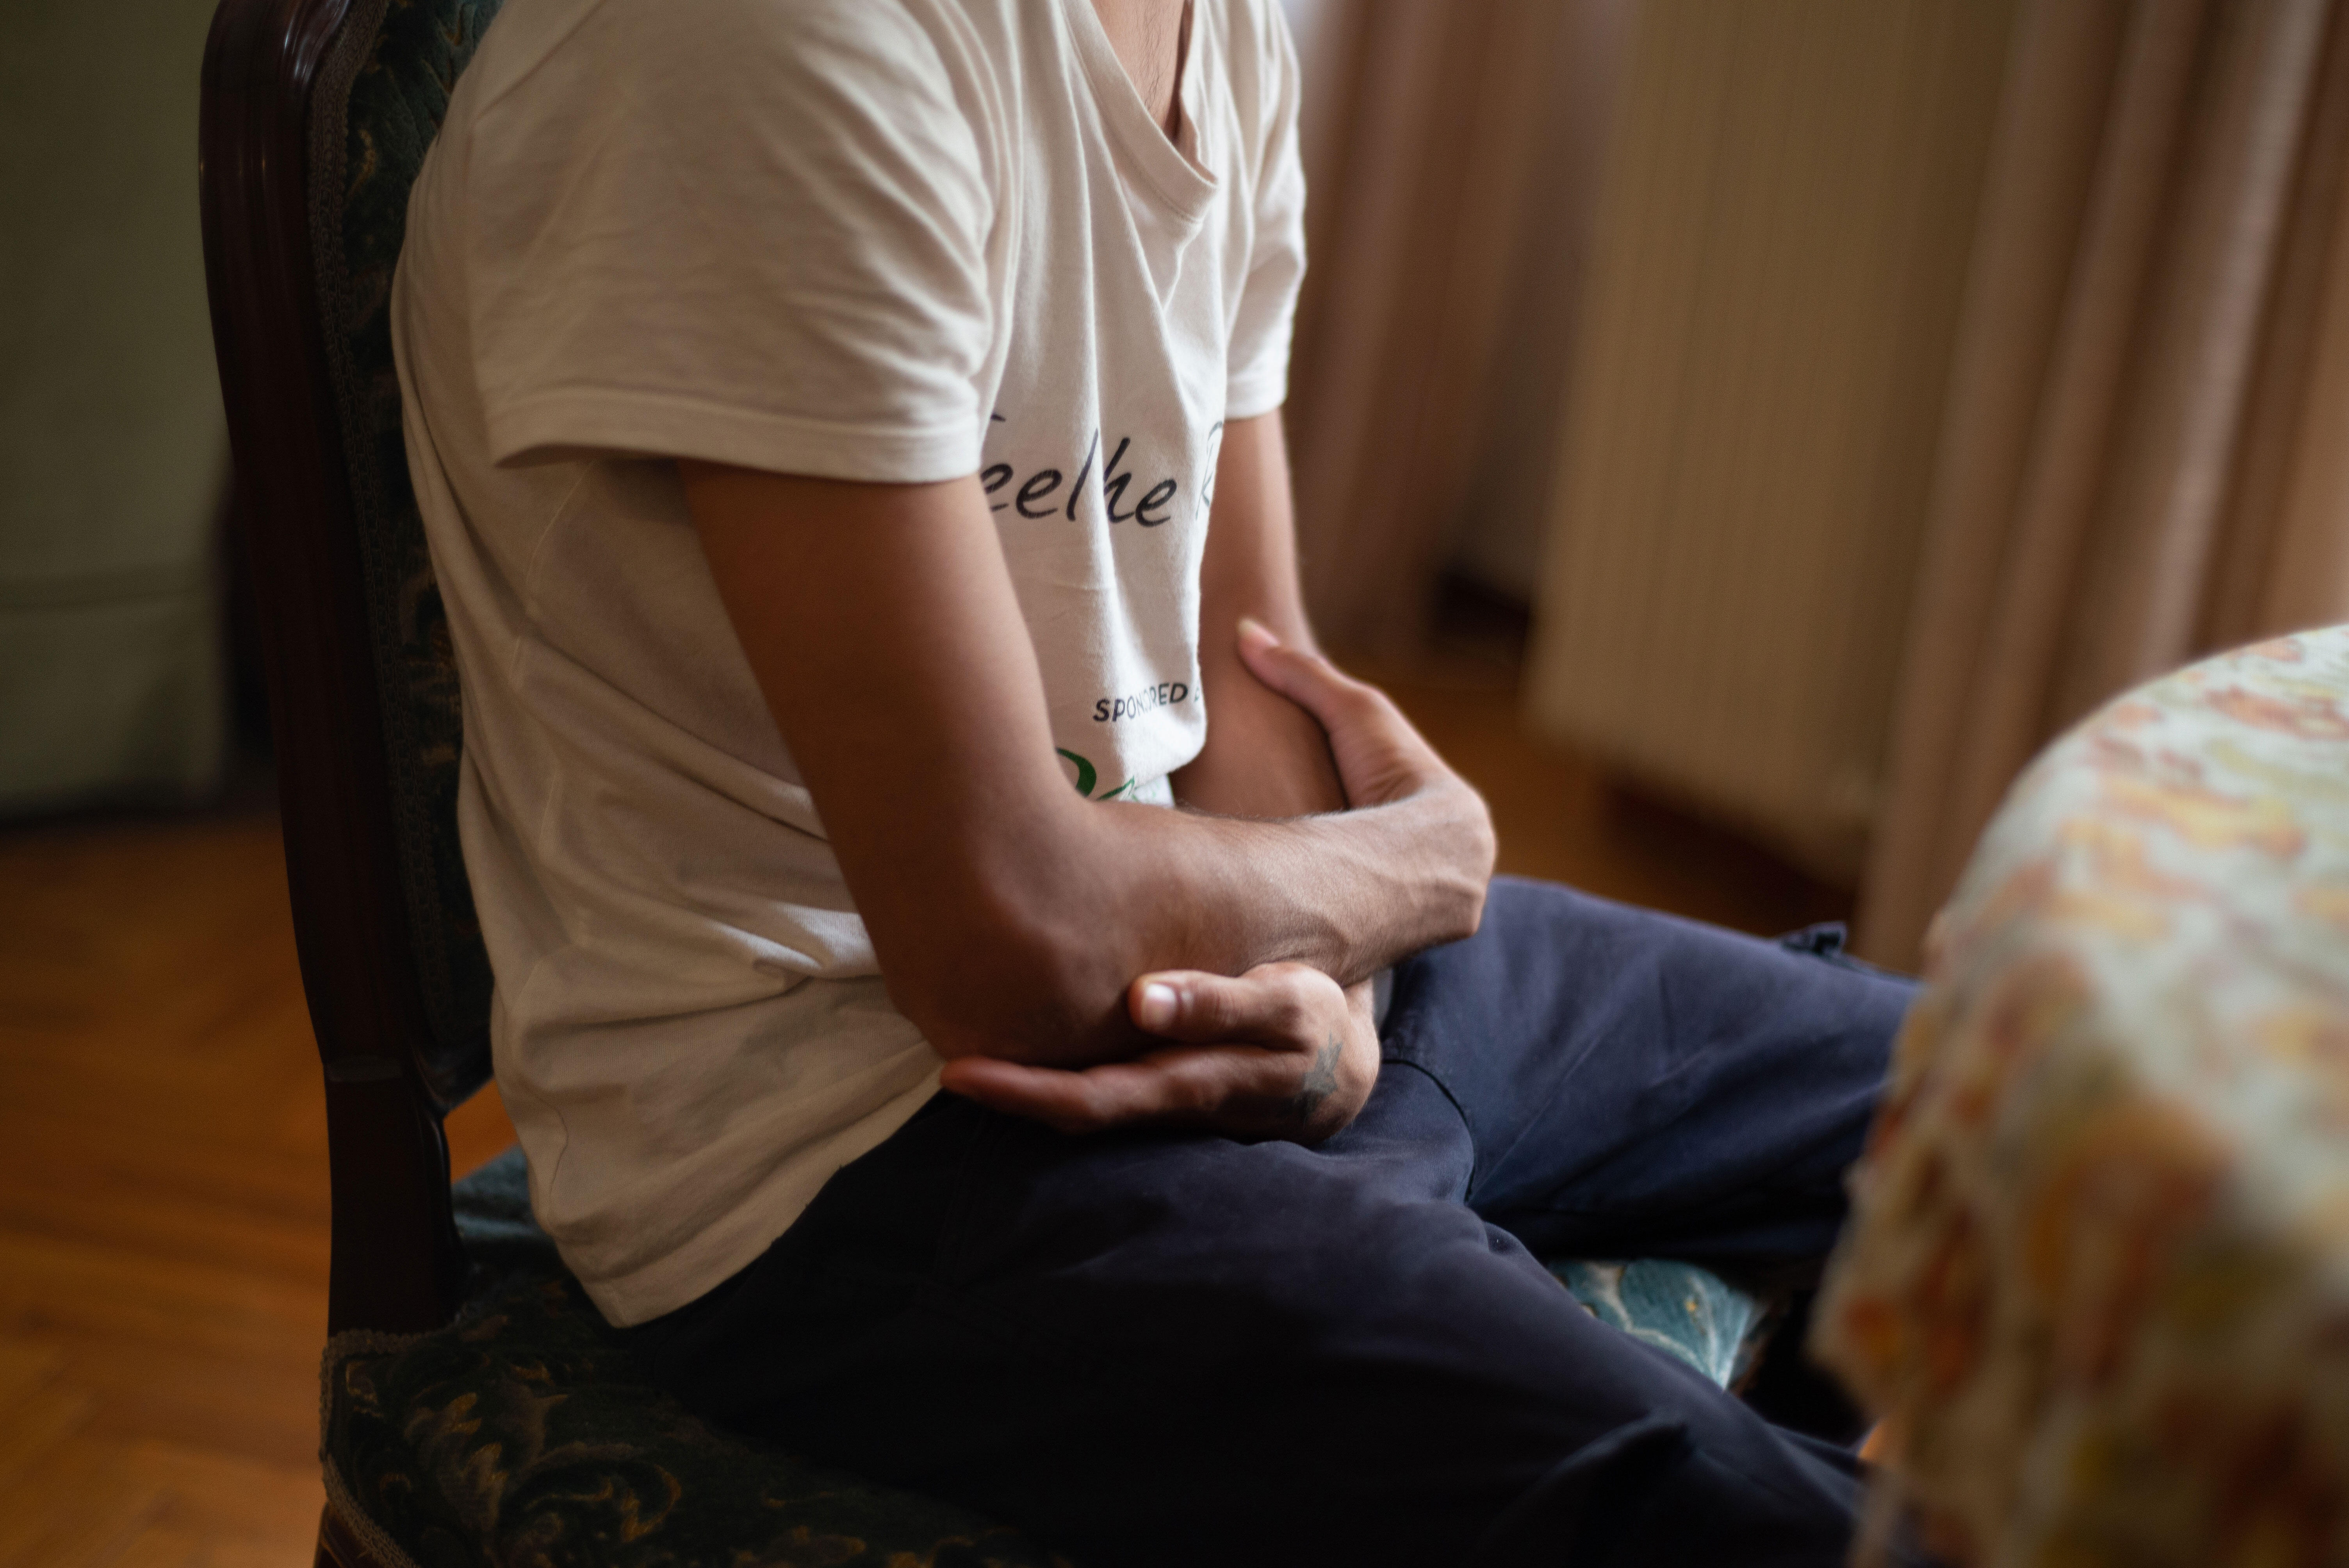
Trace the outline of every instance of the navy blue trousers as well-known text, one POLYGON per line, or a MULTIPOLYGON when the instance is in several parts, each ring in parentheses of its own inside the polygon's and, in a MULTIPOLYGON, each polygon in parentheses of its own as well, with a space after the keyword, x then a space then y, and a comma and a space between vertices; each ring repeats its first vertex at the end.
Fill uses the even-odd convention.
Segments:
POLYGON ((1590 1318, 1536 1256, 1671 1256, 1787 1277, 1817 1267, 1845 1214, 1842 1172, 1857 1153, 1910 986, 1844 961, 1526 882, 1499 880, 1478 934, 1397 968, 1378 1086, 1357 1122, 1319 1149, 1146 1131, 1074 1139, 942 1095, 876 1150, 839 1171, 802 1218, 756 1263, 697 1303, 631 1332, 656 1377, 702 1415, 862 1473, 962 1502, 1030 1531, 1090 1568, 1701 1563, 1841 1565, 1853 1531, 1860 1466, 1845 1447, 1775 1425, 1682 1364, 1590 1318))

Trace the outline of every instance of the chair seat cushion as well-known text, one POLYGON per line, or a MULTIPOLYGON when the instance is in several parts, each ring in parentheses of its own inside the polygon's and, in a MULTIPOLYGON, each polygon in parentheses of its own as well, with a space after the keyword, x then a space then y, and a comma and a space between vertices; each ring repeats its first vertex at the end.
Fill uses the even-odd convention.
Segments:
POLYGON ((1631 1336, 1683 1361, 1723 1387, 1738 1387, 1758 1356, 1774 1319, 1764 1301, 1697 1265, 1666 1259, 1616 1263, 1577 1260, 1549 1264, 1550 1271, 1594 1316, 1631 1336))
MULTIPOLYGON (((323 1457, 329 1499, 371 1553, 393 1568, 460 1568, 524 1563, 585 1568, 732 1568, 742 1563, 829 1568, 1046 1568, 1067 1561, 1019 1532, 938 1501, 864 1481, 708 1427, 652 1385, 566 1271, 529 1211, 525 1168, 517 1148, 456 1184, 453 1195, 479 1288, 453 1325, 421 1336, 349 1332, 328 1343, 323 1371, 323 1457)), ((1726 1382, 1761 1311, 1752 1299, 1693 1265, 1641 1261, 1631 1264, 1557 1264, 1552 1270, 1597 1315, 1726 1382)))
POLYGON ((328 1344, 324 1369, 323 1452, 329 1499, 376 1557, 432 1568, 530 1563, 601 1568, 731 1568, 740 1563, 855 1568, 910 1562, 947 1568, 1066 1568, 1065 1561, 1018 1533, 943 1502, 857 1480, 711 1429, 654 1387, 560 1262, 552 1243, 530 1218, 524 1163, 517 1148, 455 1185, 454 1201, 480 1288, 453 1325, 422 1336, 345 1333, 328 1344))

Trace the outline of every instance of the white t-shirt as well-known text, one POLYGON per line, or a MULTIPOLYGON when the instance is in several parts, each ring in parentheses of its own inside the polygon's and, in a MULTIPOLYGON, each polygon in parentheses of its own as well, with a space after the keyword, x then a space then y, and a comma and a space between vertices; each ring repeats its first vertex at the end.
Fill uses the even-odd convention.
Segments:
POLYGON ((627 1325, 685 1305, 749 1263, 792 1222, 831 1174, 896 1130, 935 1088, 937 1057, 891 1003, 823 829, 722 610, 669 459, 687 455, 780 472, 900 482, 981 475, 1041 668, 1064 774, 1087 795, 1160 801, 1206 732, 1196 655, 1199 565, 1222 424, 1279 406, 1303 246, 1295 57, 1275 0, 1199 0, 1178 146, 1142 105, 1088 0, 510 0, 462 78, 416 187, 391 307, 410 463, 464 682, 460 834, 497 984, 492 1026, 498 1080, 529 1157, 535 1212, 607 1318, 627 1325))

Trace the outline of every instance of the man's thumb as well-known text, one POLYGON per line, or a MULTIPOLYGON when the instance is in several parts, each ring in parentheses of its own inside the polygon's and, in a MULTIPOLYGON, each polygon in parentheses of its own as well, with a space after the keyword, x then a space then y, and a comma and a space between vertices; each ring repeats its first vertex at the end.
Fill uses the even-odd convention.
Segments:
POLYGON ((1138 977, 1128 989, 1129 1014, 1139 1028, 1160 1037, 1190 1043, 1213 1043, 1247 1037, 1262 1021, 1274 998, 1260 994, 1265 988, 1244 979, 1234 979, 1199 972, 1157 972, 1138 977))
POLYGON ((1261 683, 1310 712, 1326 730, 1335 728, 1338 712, 1353 690, 1355 685, 1319 655, 1285 645, 1271 630, 1251 617, 1242 617, 1238 624, 1238 645, 1244 664, 1261 683))

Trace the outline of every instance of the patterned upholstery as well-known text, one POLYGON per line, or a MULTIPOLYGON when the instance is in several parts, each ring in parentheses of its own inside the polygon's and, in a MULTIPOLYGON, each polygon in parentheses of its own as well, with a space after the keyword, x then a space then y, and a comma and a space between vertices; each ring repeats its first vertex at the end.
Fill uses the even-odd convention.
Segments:
POLYGON ((1814 1346, 1899 1433, 1899 1482, 1958 1563, 2169 1565, 2349 1563, 2349 626, 2283 638, 2192 666, 2114 702, 2050 748, 2013 787, 1935 928, 1929 977, 1899 1045, 1893 1086, 1854 1184, 1857 1205, 1815 1318, 1814 1346))
POLYGON ((454 1103, 487 1078, 491 974, 458 842, 455 811, 462 710, 453 648, 407 467, 388 312, 390 284, 404 235, 408 193, 445 112, 452 88, 502 0, 357 0, 322 82, 314 123, 313 239, 330 362, 335 373, 359 534, 408 913, 431 1037, 419 1050, 426 1080, 445 1103, 454 1103))
MULTIPOLYGON (((750 1562, 871 1568, 1042 1568, 1063 1561, 1019 1535, 926 1498, 868 1485, 708 1429, 645 1381, 530 1217, 522 1157, 515 1150, 457 1187, 460 1228, 476 1268, 475 1289, 455 1325, 429 1336, 344 1335, 328 1346, 323 1375, 323 1452, 329 1494, 346 1521, 383 1563, 445 1568, 520 1563, 682 1568, 750 1562)), ((454 808, 462 736, 460 695, 450 637, 406 463, 387 308, 410 188, 463 69, 502 0, 357 0, 322 75, 313 122, 313 245, 358 526, 409 923, 430 1029, 419 1063, 436 1097, 452 1106, 487 1078, 491 976, 458 841, 454 808)), ((1687 1264, 1557 1264, 1591 1311, 1724 1381, 1760 1315, 1750 1300, 1687 1264)))
POLYGON ((347 1520, 362 1521, 383 1561, 449 1568, 532 1563, 599 1568, 727 1568, 743 1563, 851 1568, 1047 1568, 1066 1563, 1019 1534, 940 1502, 866 1483, 715 1432, 648 1384, 531 1220, 522 1157, 515 1150, 457 1185, 460 1222, 483 1285, 457 1324, 436 1334, 398 1339, 364 1333, 341 1336, 326 1348, 324 1433, 327 1491, 347 1520))
POLYGON ((1640 1260, 1627 1263, 1571 1261, 1550 1264, 1550 1271, 1595 1317, 1685 1363, 1723 1387, 1738 1387, 1759 1353, 1770 1318, 1764 1302, 1694 1265, 1665 1260, 1640 1260))

